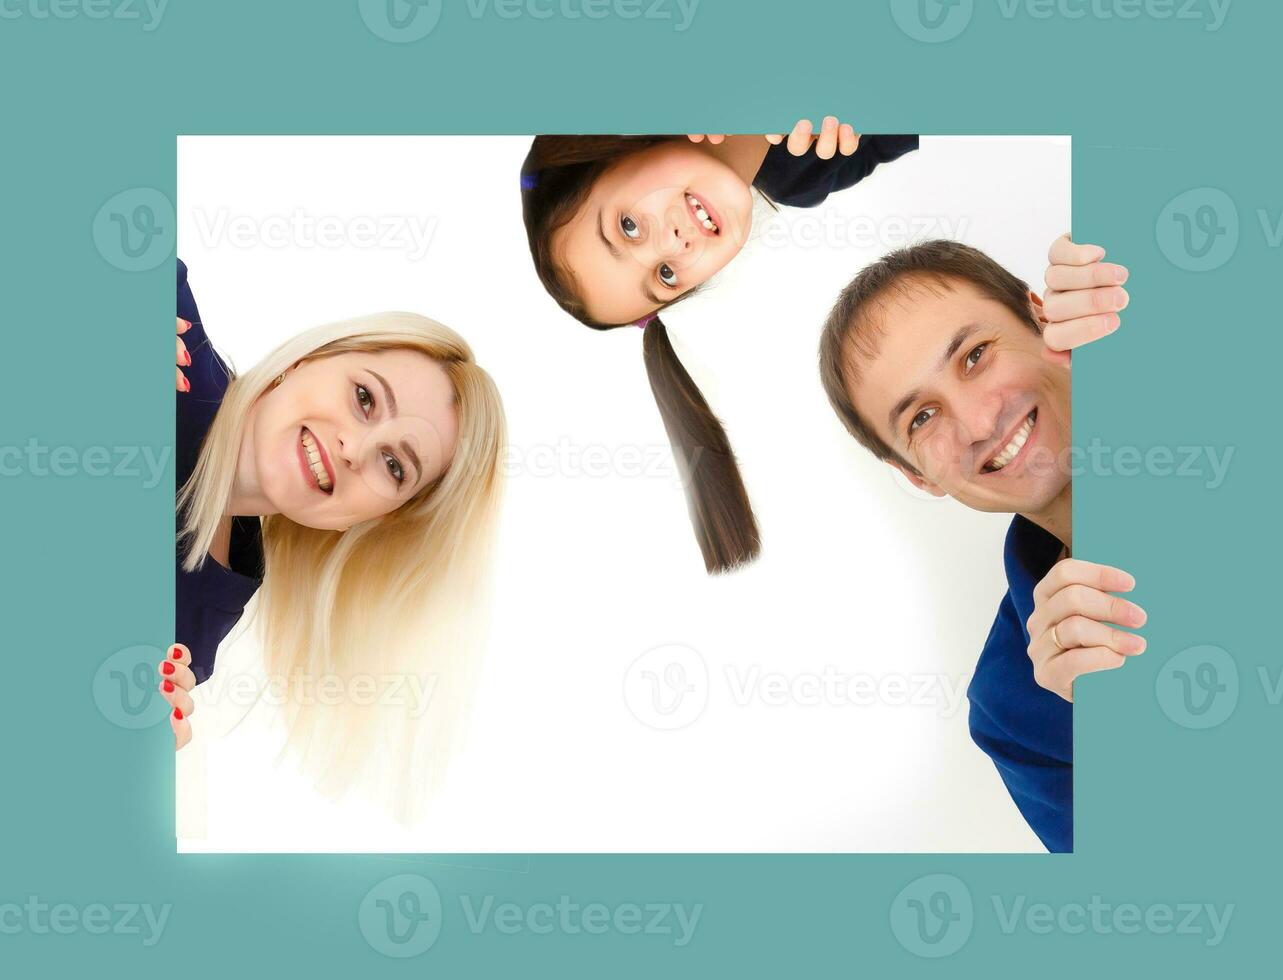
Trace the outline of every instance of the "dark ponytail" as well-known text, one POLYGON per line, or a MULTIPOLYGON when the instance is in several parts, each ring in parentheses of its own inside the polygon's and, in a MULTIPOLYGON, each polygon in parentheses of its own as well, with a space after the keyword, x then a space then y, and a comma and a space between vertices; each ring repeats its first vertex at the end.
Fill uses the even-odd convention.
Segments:
MULTIPOLYGON (((644 327, 644 360, 651 387, 685 485, 691 520, 709 573, 728 571, 754 560, 760 552, 760 538, 756 520, 724 428, 677 357, 662 321, 655 317, 644 327)), ((617 160, 659 143, 685 137, 671 136, 536 136, 521 171, 523 217, 535 270, 547 292, 567 313, 591 328, 605 330, 627 325, 594 322, 571 286, 573 280, 555 259, 552 247, 553 234, 576 215, 598 177, 617 160)))
POLYGON ((760 534, 736 460, 723 427, 675 353, 663 321, 656 317, 644 329, 644 360, 650 384, 686 489, 690 516, 708 573, 727 571, 756 559, 760 552, 760 534))

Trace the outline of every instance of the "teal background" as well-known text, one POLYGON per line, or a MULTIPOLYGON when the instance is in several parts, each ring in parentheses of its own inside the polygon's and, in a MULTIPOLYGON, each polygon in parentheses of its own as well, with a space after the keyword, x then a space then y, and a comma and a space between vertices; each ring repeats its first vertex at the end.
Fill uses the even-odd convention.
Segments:
POLYGON ((1279 782, 1274 761, 1283 709, 1257 671, 1278 674, 1277 394, 1279 253, 1257 215, 1283 211, 1275 99, 1283 4, 1232 2, 1222 26, 1154 16, 1137 3, 1026 5, 1010 18, 997 0, 948 7, 959 34, 937 43, 914 39, 892 17, 914 15, 909 4, 703 0, 683 33, 666 20, 468 17, 466 2, 446 2, 434 31, 415 43, 390 44, 365 27, 356 2, 171 1, 155 31, 124 19, 37 18, 49 0, 10 0, 0 20, 4 134, 0 270, 5 346, 0 446, 169 446, 174 436, 168 336, 172 289, 170 256, 145 272, 117 269, 95 245, 95 217, 116 193, 139 187, 174 195, 176 133, 450 133, 786 130, 796 117, 834 112, 868 132, 1073 134, 1075 238, 1103 243, 1132 272, 1122 331, 1076 356, 1075 440, 1235 449, 1227 480, 1216 489, 1173 476, 1078 477, 1077 554, 1135 572, 1150 650, 1125 670, 1079 682, 1077 710, 1077 852, 1074 856, 514 856, 501 859, 417 856, 176 856, 172 746, 165 727, 125 728, 95 708, 96 672, 116 651, 167 645, 172 625, 172 477, 148 490, 138 480, 25 474, 0 479, 4 552, 4 793, 0 902, 173 904, 159 943, 145 947, 137 935, 41 932, 0 918, 0 968, 14 976, 111 970, 116 976, 359 975, 380 970, 436 976, 487 976, 555 969, 562 976, 944 975, 990 968, 1055 977, 1142 970, 1159 977, 1268 971, 1277 951, 1279 782), (703 903, 693 941, 677 949, 669 935, 469 932, 458 899, 555 903, 563 893, 579 903, 703 903), (1152 930, 1002 930, 991 896, 1003 901, 1234 905, 1224 941, 1152 930), (361 932, 363 898, 384 879, 404 873, 428 878, 442 901, 435 939, 420 956, 391 959, 361 932), (1197 187, 1221 191, 1210 228, 1229 228, 1226 199, 1237 213, 1238 246, 1215 269, 1182 269, 1168 202, 1197 187), (1237 701, 1220 724, 1196 728, 1170 661, 1193 647, 1217 647, 1205 701, 1236 674, 1237 701), (955 951, 936 960, 919 956, 901 891, 926 875, 952 875, 917 886, 952 902, 955 951))

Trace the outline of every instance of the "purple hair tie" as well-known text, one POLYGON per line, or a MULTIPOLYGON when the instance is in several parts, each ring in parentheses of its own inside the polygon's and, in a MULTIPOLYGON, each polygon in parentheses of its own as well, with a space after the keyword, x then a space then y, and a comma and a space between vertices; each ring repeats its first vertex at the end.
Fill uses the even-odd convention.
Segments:
POLYGON ((651 322, 657 318, 658 313, 651 313, 635 321, 633 325, 643 329, 651 322))
POLYGON ((538 178, 537 174, 522 174, 520 178, 520 186, 523 191, 527 191, 531 190, 536 186, 538 178))

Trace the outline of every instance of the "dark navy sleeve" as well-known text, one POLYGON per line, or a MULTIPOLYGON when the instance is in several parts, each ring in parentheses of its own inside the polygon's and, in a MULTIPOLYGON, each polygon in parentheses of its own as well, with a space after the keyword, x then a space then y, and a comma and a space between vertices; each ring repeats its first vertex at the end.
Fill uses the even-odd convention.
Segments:
POLYGON ((821 160, 811 149, 801 158, 788 153, 787 141, 770 148, 753 184, 778 204, 796 207, 812 207, 821 203, 831 194, 854 185, 872 173, 880 164, 892 161, 919 147, 919 137, 915 135, 862 135, 856 152, 848 157, 837 155, 829 160, 821 160))
MULTIPOLYGON (((261 526, 258 518, 234 518, 229 569, 209 557, 194 573, 183 570, 183 555, 176 550, 175 640, 187 646, 192 656, 191 667, 199 684, 212 673, 217 648, 243 614, 244 608, 261 583, 262 569, 261 526)), ((182 337, 192 360, 191 365, 182 369, 191 384, 190 392, 176 392, 176 493, 193 473, 204 438, 217 413, 232 375, 227 365, 211 345, 187 280, 187 267, 180 259, 177 263, 177 315, 193 324, 182 337)))
POLYGON ((1027 652, 1028 640, 1009 593, 1003 601, 967 694, 970 702, 969 723, 972 739, 993 761, 1019 812, 1051 853, 1071 852, 1073 847, 1072 705, 1036 684, 1027 652))

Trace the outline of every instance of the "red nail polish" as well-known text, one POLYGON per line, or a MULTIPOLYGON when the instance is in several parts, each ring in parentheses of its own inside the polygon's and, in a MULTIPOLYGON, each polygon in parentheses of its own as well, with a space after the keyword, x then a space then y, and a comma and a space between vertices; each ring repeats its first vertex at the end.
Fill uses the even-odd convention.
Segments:
POLYGON ((191 328, 191 322, 185 319, 181 318, 177 318, 183 325, 183 332, 185 332, 191 328))
POLYGON ((162 673, 166 675, 172 675, 175 670, 174 663, 167 661, 162 666, 162 673))
POLYGON ((191 366, 191 360, 190 353, 184 350, 183 355, 183 362, 184 366, 191 366))
POLYGON ((172 693, 174 689, 174 686, 172 682, 168 680, 164 680, 162 684, 162 690, 166 693, 172 693))
POLYGON ((173 714, 176 720, 182 720, 184 716, 181 709, 175 708, 173 714))
POLYGON ((182 652, 181 648, 177 646, 172 646, 170 652, 171 658, 175 660, 180 660, 182 657, 182 652))

